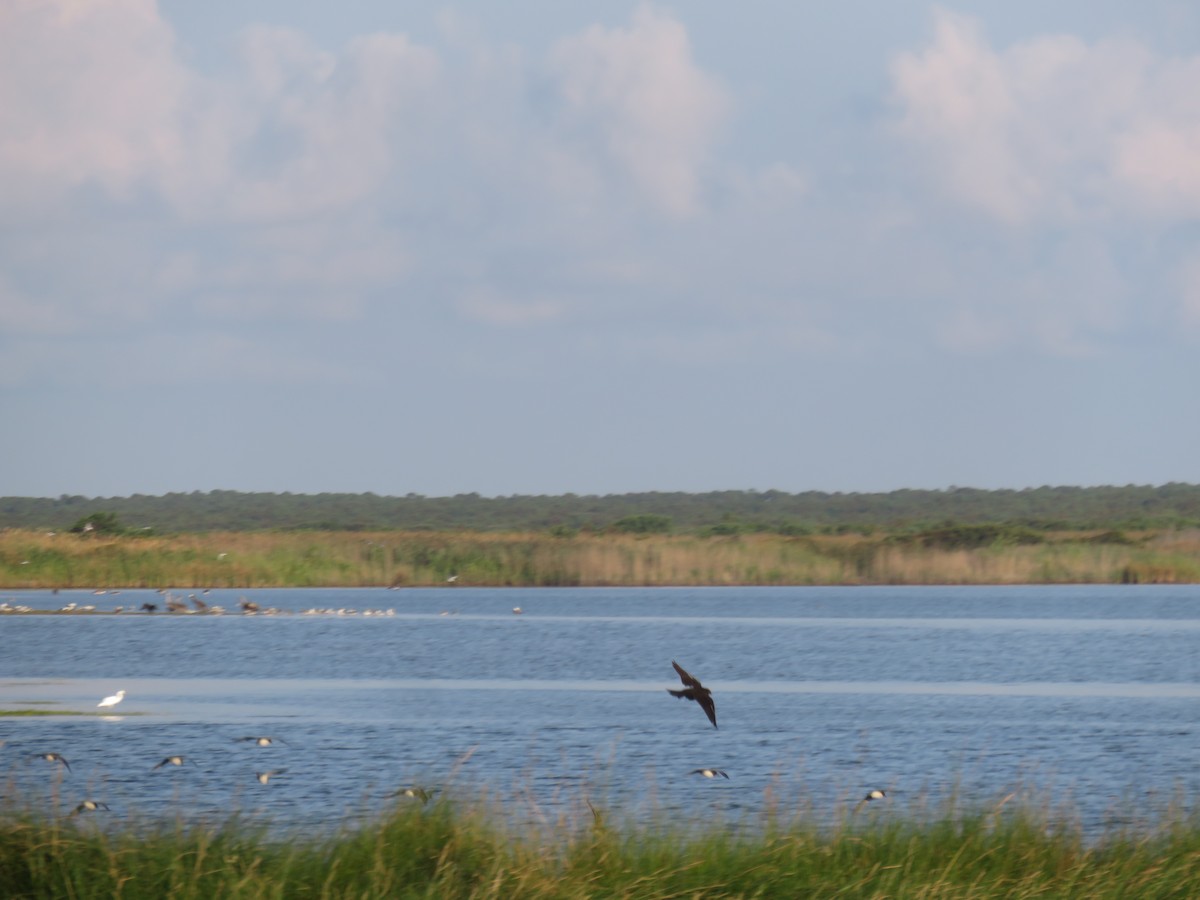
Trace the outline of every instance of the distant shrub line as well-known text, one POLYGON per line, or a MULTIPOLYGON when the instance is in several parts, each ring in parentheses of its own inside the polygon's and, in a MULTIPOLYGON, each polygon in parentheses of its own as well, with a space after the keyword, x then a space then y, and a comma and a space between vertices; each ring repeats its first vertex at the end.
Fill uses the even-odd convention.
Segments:
POLYGON ((562 532, 693 533, 720 535, 763 533, 788 535, 922 531, 947 523, 962 525, 1000 524, 1040 532, 1107 529, 1128 531, 1200 527, 1200 486, 1175 483, 1158 486, 1050 487, 992 491, 954 487, 944 490, 903 490, 884 493, 788 493, 780 491, 652 492, 626 494, 486 497, 472 493, 439 498, 419 495, 253 493, 217 491, 102 498, 63 495, 57 498, 0 497, 0 528, 34 528, 60 531, 102 515, 113 515, 132 530, 166 533, 284 529, 324 531, 453 530, 562 532))

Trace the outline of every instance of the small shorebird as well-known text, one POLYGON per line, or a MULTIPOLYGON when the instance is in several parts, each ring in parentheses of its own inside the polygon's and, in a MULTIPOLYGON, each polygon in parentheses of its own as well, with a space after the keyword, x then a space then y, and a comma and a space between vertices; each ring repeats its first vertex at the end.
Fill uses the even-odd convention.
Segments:
POLYGON ((162 761, 155 765, 152 770, 156 770, 168 765, 180 767, 184 765, 184 763, 189 761, 184 755, 171 755, 162 759, 162 761))
POLYGON ((867 804, 874 801, 885 799, 887 795, 885 790, 879 789, 872 789, 855 805, 855 812, 867 804))
POLYGON ((107 696, 100 701, 97 705, 98 708, 105 708, 112 707, 120 703, 123 699, 126 693, 124 689, 122 689, 117 691, 114 695, 107 696))
POLYGON ((272 777, 283 774, 288 770, 285 769, 279 769, 255 773, 255 777, 260 784, 266 785, 272 777))
POLYGON ((34 757, 51 762, 57 762, 64 766, 69 772, 71 769, 69 762, 61 754, 54 752, 47 752, 49 753, 33 754, 34 757))
POLYGON ((513 607, 512 612, 517 615, 523 614, 523 609, 519 606, 515 606, 517 607, 513 607))
POLYGON ((103 810, 107 811, 110 808, 105 803, 88 799, 86 799, 76 806, 72 813, 72 815, 88 812, 103 810))
POLYGON ((724 770, 712 768, 701 768, 692 771, 688 774, 699 774, 706 778, 711 779, 717 777, 722 777, 729 779, 728 775, 724 770))
POLYGON ((235 739, 235 742, 253 742, 260 747, 266 747, 276 743, 287 743, 282 739, 269 736, 247 736, 235 739))
POLYGON ((405 797, 418 800, 424 804, 429 802, 433 795, 438 790, 437 788, 427 789, 417 786, 413 786, 400 789, 387 796, 392 797, 405 797))
POLYGON ((672 696, 689 699, 698 703, 704 711, 713 726, 717 728, 715 705, 712 699, 710 690, 702 686, 700 682, 686 671, 676 662, 672 660, 672 665, 678 674, 685 688, 681 690, 667 689, 672 696))

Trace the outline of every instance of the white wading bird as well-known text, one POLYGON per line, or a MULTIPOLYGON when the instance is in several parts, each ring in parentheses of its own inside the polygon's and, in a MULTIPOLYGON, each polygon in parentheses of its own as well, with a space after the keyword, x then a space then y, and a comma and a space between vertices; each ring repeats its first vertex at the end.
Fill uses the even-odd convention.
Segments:
POLYGON ((120 703, 123 699, 126 693, 123 689, 118 691, 113 695, 107 696, 100 701, 97 705, 98 708, 105 708, 112 707, 120 703))

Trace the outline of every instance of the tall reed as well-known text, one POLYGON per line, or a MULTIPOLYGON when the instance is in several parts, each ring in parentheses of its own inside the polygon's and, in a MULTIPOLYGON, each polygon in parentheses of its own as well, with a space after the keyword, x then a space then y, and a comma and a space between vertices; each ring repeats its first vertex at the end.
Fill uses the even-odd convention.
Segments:
POLYGON ((857 535, 789 537, 767 533, 729 536, 584 534, 567 537, 544 534, 469 532, 234 532, 145 537, 97 537, 12 530, 0 532, 0 588, 224 587, 418 585, 455 584, 531 586, 778 585, 855 584, 1200 583, 1200 532, 1170 532, 1124 543, 1098 543, 1089 535, 1069 535, 1032 545, 1002 543, 970 549, 944 549, 857 535))
POLYGON ((17 898, 316 898, 320 897, 557 898, 779 897, 918 898, 1187 898, 1200 896, 1200 819, 1178 813, 1142 833, 1115 831, 1087 841, 1071 824, 1048 816, 1044 807, 1005 803, 974 812, 944 808, 927 817, 852 815, 830 828, 806 819, 770 820, 748 828, 722 824, 613 826, 608 811, 593 809, 581 819, 559 822, 551 829, 515 826, 480 804, 449 800, 424 805, 399 806, 376 822, 330 837, 283 837, 235 818, 216 825, 107 826, 78 817, 55 819, 24 812, 0 815, 0 896, 17 898))

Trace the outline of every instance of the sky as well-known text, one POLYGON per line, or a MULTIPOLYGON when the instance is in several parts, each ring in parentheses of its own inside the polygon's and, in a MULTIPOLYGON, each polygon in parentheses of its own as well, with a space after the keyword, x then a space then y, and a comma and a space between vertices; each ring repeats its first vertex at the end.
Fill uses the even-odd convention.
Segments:
POLYGON ((496 496, 728 490, 837 491, 1200 483, 1200 6, 1188 0, 993 0, 800 3, 645 2, 313 0, 5 0, 0 18, 0 496, 118 496, 216 490, 496 496))

